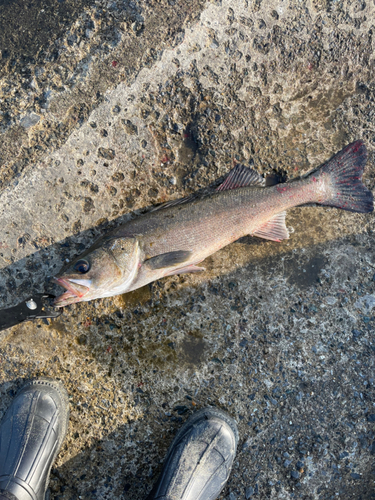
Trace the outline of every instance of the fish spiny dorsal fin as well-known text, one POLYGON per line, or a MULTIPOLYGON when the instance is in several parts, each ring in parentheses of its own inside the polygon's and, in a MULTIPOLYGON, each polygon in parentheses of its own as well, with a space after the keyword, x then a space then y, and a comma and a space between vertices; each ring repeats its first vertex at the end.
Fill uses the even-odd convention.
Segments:
MULTIPOLYGON (((260 186, 264 187, 266 184, 266 180, 260 174, 246 166, 238 164, 231 170, 221 185, 219 185, 216 189, 212 187, 206 188, 206 193, 194 193, 186 197, 166 202, 150 210, 152 212, 171 207, 187 203, 204 197, 217 191, 231 190, 242 187, 251 186, 260 186)), ((271 182, 270 185, 276 184, 278 182, 271 182)))
POLYGON ((179 205, 190 202, 197 198, 198 197, 195 194, 187 196, 187 197, 169 201, 151 209, 150 212, 152 212, 167 208, 174 206, 179 205))
POLYGON ((285 223, 286 212, 285 211, 276 215, 256 230, 252 235, 262 238, 274 241, 279 241, 289 238, 289 233, 285 223))
POLYGON ((236 189, 241 187, 250 186, 265 186, 265 180, 260 174, 253 170, 243 165, 238 164, 230 171, 224 182, 215 190, 220 191, 236 189))

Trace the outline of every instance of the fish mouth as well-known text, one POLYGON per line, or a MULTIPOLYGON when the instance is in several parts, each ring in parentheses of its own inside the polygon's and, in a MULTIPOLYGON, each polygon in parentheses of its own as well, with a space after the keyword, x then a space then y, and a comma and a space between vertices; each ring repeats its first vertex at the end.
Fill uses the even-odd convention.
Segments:
MULTIPOLYGON (((71 304, 76 303, 81 301, 83 296, 86 295, 89 290, 89 286, 85 286, 82 284, 75 283, 67 278, 60 278, 54 277, 51 281, 56 284, 66 289, 66 292, 59 296, 55 298, 53 304, 57 307, 63 307, 71 304)), ((86 283, 90 284, 89 279, 86 283)))

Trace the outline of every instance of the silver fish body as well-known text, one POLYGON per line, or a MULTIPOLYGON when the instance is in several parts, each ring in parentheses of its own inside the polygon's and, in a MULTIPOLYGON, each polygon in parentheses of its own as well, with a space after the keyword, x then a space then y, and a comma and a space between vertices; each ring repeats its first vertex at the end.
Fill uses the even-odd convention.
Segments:
POLYGON ((55 300, 55 305, 62 306, 76 302, 115 295, 136 289, 165 276, 204 270, 196 265, 223 247, 246 235, 252 235, 280 242, 289 236, 285 223, 285 211, 292 207, 312 203, 334 206, 347 210, 359 212, 373 211, 373 198, 371 192, 364 187, 361 180, 367 154, 363 141, 357 141, 345 148, 330 161, 319 169, 301 179, 268 187, 263 187, 264 180, 255 172, 242 166, 235 167, 218 189, 200 197, 192 197, 168 203, 164 206, 132 220, 108 233, 71 264, 70 268, 54 279, 68 291, 55 300))

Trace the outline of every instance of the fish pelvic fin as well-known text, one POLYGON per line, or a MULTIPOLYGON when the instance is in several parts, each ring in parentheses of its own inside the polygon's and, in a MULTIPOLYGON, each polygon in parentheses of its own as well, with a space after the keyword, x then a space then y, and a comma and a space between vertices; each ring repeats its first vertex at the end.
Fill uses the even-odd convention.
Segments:
POLYGON ((252 235, 265 239, 279 242, 285 239, 289 239, 289 233, 285 222, 286 212, 284 211, 274 216, 264 224, 257 229, 252 235))
POLYGON ((193 264, 188 266, 173 270, 173 271, 168 272, 165 276, 171 276, 186 273, 192 273, 205 271, 205 268, 203 267, 199 267, 193 264))
POLYGON ((366 147, 363 141, 359 140, 348 145, 318 170, 309 175, 310 180, 316 181, 328 176, 328 183, 330 186, 328 198, 324 201, 318 201, 322 205, 326 205, 340 208, 349 211, 363 213, 372 212, 374 208, 373 195, 371 191, 365 187, 362 181, 362 177, 367 158, 367 152, 366 147))

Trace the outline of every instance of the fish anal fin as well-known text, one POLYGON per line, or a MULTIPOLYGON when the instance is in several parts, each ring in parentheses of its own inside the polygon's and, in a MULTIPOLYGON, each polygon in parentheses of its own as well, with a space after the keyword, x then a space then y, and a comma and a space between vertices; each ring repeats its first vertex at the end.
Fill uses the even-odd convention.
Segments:
POLYGON ((289 233, 285 223, 286 212, 284 211, 274 216, 254 232, 251 235, 274 241, 281 241, 289 238, 289 233))
POLYGON ((165 276, 169 276, 181 274, 186 273, 192 273, 205 271, 205 268, 203 267, 199 267, 193 264, 182 268, 176 269, 166 274, 165 276))
POLYGON ((241 187, 250 186, 265 186, 265 180, 259 173, 252 169, 241 164, 238 164, 230 171, 226 178, 220 186, 215 190, 222 191, 236 189, 241 187))
POLYGON ((144 265, 151 269, 159 269, 171 267, 176 266, 182 264, 190 259, 192 252, 183 250, 177 250, 179 251, 174 251, 158 255, 145 260, 144 265))

